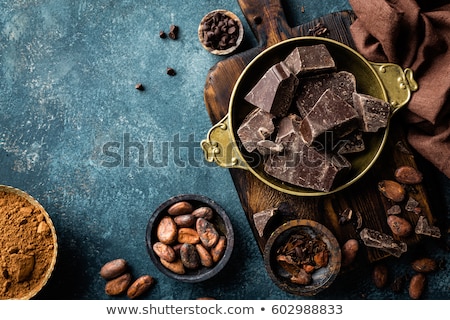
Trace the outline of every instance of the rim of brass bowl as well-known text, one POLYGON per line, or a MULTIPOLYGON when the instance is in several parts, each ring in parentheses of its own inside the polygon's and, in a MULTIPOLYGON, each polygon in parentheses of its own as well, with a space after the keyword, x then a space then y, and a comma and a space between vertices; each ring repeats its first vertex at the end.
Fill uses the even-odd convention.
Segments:
MULTIPOLYGON (((242 147, 237 134, 237 130, 247 114, 256 107, 245 101, 244 97, 256 83, 269 67, 282 60, 297 46, 325 44, 336 63, 337 71, 344 70, 353 73, 356 79, 357 91, 388 101, 386 89, 381 79, 370 62, 355 50, 337 41, 325 38, 305 36, 286 40, 272 46, 262 52, 249 63, 239 77, 233 89, 230 101, 228 113, 229 118, 227 123, 230 127, 231 144, 244 162, 241 167, 246 169, 263 182, 273 188, 282 192, 299 196, 321 196, 334 193, 348 187, 361 178, 372 166, 379 157, 387 139, 389 126, 365 137, 366 150, 346 157, 352 164, 351 170, 345 177, 344 181, 328 192, 323 192, 297 186, 284 182, 265 173, 261 159, 256 153, 249 153, 242 147)), ((394 107, 393 112, 397 111, 394 107)))
POLYGON ((216 9, 206 14, 202 19, 199 25, 198 30, 198 37, 201 44, 203 48, 213 54, 218 55, 228 55, 236 51, 241 44, 243 40, 244 36, 244 28, 242 23, 238 16, 232 12, 224 9, 216 9), (239 34, 235 45, 229 48, 223 50, 219 49, 214 49, 205 45, 204 40, 202 27, 204 22, 209 19, 217 13, 220 13, 227 16, 236 21, 238 28, 239 34))
POLYGON ((264 248, 263 254, 265 267, 269 276, 278 287, 289 293, 301 296, 312 296, 329 287, 333 282, 339 273, 341 265, 341 251, 337 240, 330 230, 323 225, 312 220, 300 219, 295 219, 287 222, 276 229, 269 238, 264 248), (275 259, 276 250, 287 241, 289 237, 300 231, 306 231, 309 235, 321 236, 323 240, 327 245, 330 252, 329 260, 327 266, 316 270, 312 275, 312 282, 308 285, 301 285, 292 283, 289 279, 289 274, 280 267, 275 259))
POLYGON ((182 194, 170 198, 158 206, 149 219, 146 230, 146 243, 147 251, 154 265, 165 275, 173 279, 188 283, 195 283, 205 281, 215 276, 222 271, 230 259, 234 245, 234 231, 230 220, 224 209, 215 201, 205 196, 196 194, 182 194), (180 201, 189 201, 196 207, 204 205, 211 207, 214 211, 215 215, 212 221, 215 225, 219 232, 227 237, 227 245, 224 254, 218 263, 214 266, 210 268, 202 267, 196 270, 192 270, 186 269, 186 273, 181 275, 173 272, 166 268, 162 265, 159 258, 152 249, 153 244, 157 241, 156 234, 156 227, 163 216, 167 215, 167 209, 173 204, 180 201))
POLYGON ((0 191, 5 192, 11 193, 19 196, 27 200, 30 204, 39 209, 42 214, 44 215, 46 222, 50 229, 53 240, 53 255, 49 265, 46 271, 43 275, 41 280, 39 284, 32 288, 28 293, 21 297, 16 297, 12 299, 19 300, 29 300, 38 294, 47 283, 49 280, 54 270, 57 258, 58 252, 58 245, 56 231, 53 223, 48 213, 40 203, 30 195, 24 191, 14 187, 5 185, 0 185, 0 191))

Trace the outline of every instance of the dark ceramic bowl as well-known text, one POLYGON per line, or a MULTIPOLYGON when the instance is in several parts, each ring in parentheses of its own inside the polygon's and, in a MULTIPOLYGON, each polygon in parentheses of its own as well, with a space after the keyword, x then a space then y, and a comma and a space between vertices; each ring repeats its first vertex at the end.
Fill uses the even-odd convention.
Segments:
POLYGON ((341 261, 341 254, 340 247, 335 237, 326 227, 321 224, 311 220, 297 219, 299 220, 292 220, 282 225, 275 230, 269 238, 264 250, 264 261, 266 269, 270 277, 278 287, 292 294, 300 296, 312 296, 329 287, 333 282, 340 271, 341 261), (290 281, 291 274, 281 267, 276 258, 278 249, 286 244, 291 236, 300 233, 305 233, 313 237, 320 237, 326 245, 329 252, 328 263, 327 265, 316 270, 312 274, 312 280, 310 284, 306 285, 296 284, 290 281))
POLYGON ((146 245, 148 253, 153 263, 163 274, 173 279, 189 283, 195 283, 207 280, 215 276, 225 267, 231 256, 234 244, 234 231, 230 220, 224 209, 214 201, 202 195, 190 194, 184 194, 175 196, 162 203, 153 213, 149 220, 146 231, 146 245), (212 208, 214 214, 211 220, 219 234, 226 237, 226 249, 221 259, 211 267, 206 267, 202 266, 197 269, 191 269, 185 268, 185 274, 178 274, 171 271, 162 265, 159 256, 153 251, 153 244, 158 241, 156 233, 157 227, 162 218, 168 215, 167 209, 179 201, 187 201, 191 203, 195 209, 199 207, 206 206, 212 208))

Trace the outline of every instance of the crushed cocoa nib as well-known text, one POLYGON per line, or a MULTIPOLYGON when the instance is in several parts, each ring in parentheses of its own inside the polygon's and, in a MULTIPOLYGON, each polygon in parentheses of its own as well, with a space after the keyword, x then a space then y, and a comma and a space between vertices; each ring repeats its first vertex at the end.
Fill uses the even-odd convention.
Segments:
POLYGON ((313 36, 320 36, 328 34, 329 32, 328 28, 322 23, 320 22, 313 27, 308 30, 308 35, 313 36))

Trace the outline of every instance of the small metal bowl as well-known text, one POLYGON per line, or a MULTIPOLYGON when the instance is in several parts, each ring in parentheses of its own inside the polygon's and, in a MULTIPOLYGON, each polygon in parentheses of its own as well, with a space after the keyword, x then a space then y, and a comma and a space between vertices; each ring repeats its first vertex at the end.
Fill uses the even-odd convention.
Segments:
POLYGON ((269 238, 263 251, 265 267, 270 277, 278 287, 289 293, 300 296, 313 296, 331 285, 340 271, 341 263, 341 252, 340 247, 336 238, 326 227, 321 224, 311 220, 298 219, 292 220, 282 225, 275 230, 269 238), (276 258, 278 249, 285 245, 291 236, 299 233, 305 233, 313 237, 320 237, 327 246, 329 253, 327 265, 315 270, 312 274, 312 281, 306 285, 302 285, 294 283, 290 280, 291 274, 280 266, 276 258))
MULTIPOLYGON (((30 300, 38 294, 48 282, 54 270, 58 253, 58 247, 56 231, 52 221, 49 215, 40 203, 27 193, 14 187, 4 185, 0 185, 0 199, 5 195, 17 196, 33 209, 28 218, 26 225, 34 228, 38 225, 35 233, 27 238, 14 244, 19 252, 23 252, 28 255, 33 255, 35 259, 33 269, 38 267, 42 269, 42 274, 36 275, 38 279, 31 280, 27 278, 25 281, 17 283, 14 281, 9 289, 4 295, 0 293, 0 300, 6 299, 19 300, 30 300), (48 242, 48 247, 44 250, 48 250, 44 260, 43 250, 37 251, 32 245, 39 242, 42 243, 48 242), (48 231, 39 231, 40 224, 43 223, 48 227, 48 231), (12 297, 8 292, 14 292, 21 291, 12 297), (16 287, 16 290, 11 287, 16 287)), ((2 232, 6 232, 6 228, 15 228, 11 231, 21 235, 23 229, 28 228, 23 225, 16 225, 12 223, 5 226, 1 226, 2 232)), ((16 215, 18 208, 16 207, 7 214, 16 215)), ((10 222, 15 219, 10 218, 10 222)))
POLYGON ((210 12, 205 15, 202 19, 199 25, 198 30, 198 34, 199 40, 203 48, 213 54, 220 55, 228 55, 236 51, 242 42, 244 37, 244 29, 242 24, 239 18, 232 12, 222 9, 218 9, 210 12), (235 39, 235 44, 229 47, 221 48, 210 44, 212 43, 207 44, 208 42, 206 39, 206 33, 211 30, 205 31, 204 27, 207 23, 213 19, 221 16, 225 16, 233 20, 234 25, 237 29, 237 34, 233 33, 238 36, 235 39))
POLYGON ((149 220, 146 231, 146 245, 148 253, 153 263, 163 274, 173 279, 188 283, 196 283, 205 281, 217 275, 225 267, 231 256, 234 244, 234 231, 230 220, 224 209, 214 201, 202 195, 190 194, 184 194, 175 196, 162 203, 153 213, 149 220), (219 234, 225 236, 227 241, 225 251, 221 259, 211 267, 206 267, 202 266, 196 270, 185 268, 185 274, 178 274, 171 271, 162 265, 159 256, 153 251, 153 244, 158 241, 156 233, 157 227, 162 218, 168 215, 167 209, 179 201, 186 201, 192 204, 195 209, 206 205, 212 209, 214 214, 211 220, 219 234))

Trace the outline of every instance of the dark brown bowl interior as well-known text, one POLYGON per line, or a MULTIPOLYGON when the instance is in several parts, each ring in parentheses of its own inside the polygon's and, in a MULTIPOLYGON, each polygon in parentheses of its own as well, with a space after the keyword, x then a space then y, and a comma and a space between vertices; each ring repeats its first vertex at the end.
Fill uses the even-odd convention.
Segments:
POLYGON ((341 254, 340 247, 334 235, 326 227, 321 224, 311 220, 298 219, 292 220, 278 227, 270 237, 264 249, 264 261, 266 269, 270 277, 278 287, 292 294, 303 296, 312 296, 329 287, 333 282, 340 271, 341 263, 341 254), (300 232, 305 232, 313 236, 319 236, 327 245, 330 254, 327 266, 316 270, 312 275, 312 282, 308 285, 301 285, 293 283, 289 280, 291 275, 280 266, 276 260, 276 254, 278 249, 287 242, 290 236, 300 232))
POLYGON ((153 213, 149 220, 146 231, 146 245, 148 253, 152 261, 159 270, 168 277, 184 282, 193 283, 205 281, 215 276, 225 267, 231 256, 234 244, 234 231, 230 220, 224 209, 214 201, 202 195, 190 194, 184 194, 172 197, 160 205, 153 213), (168 215, 167 210, 170 206, 181 201, 188 201, 196 208, 202 206, 208 206, 212 208, 214 212, 214 216, 211 221, 215 226, 218 232, 222 235, 226 236, 227 240, 227 244, 225 252, 220 261, 211 268, 203 267, 196 270, 186 269, 186 273, 181 275, 173 272, 169 270, 161 264, 160 259, 154 252, 152 248, 154 243, 158 241, 156 234, 157 225, 164 216, 168 215))

